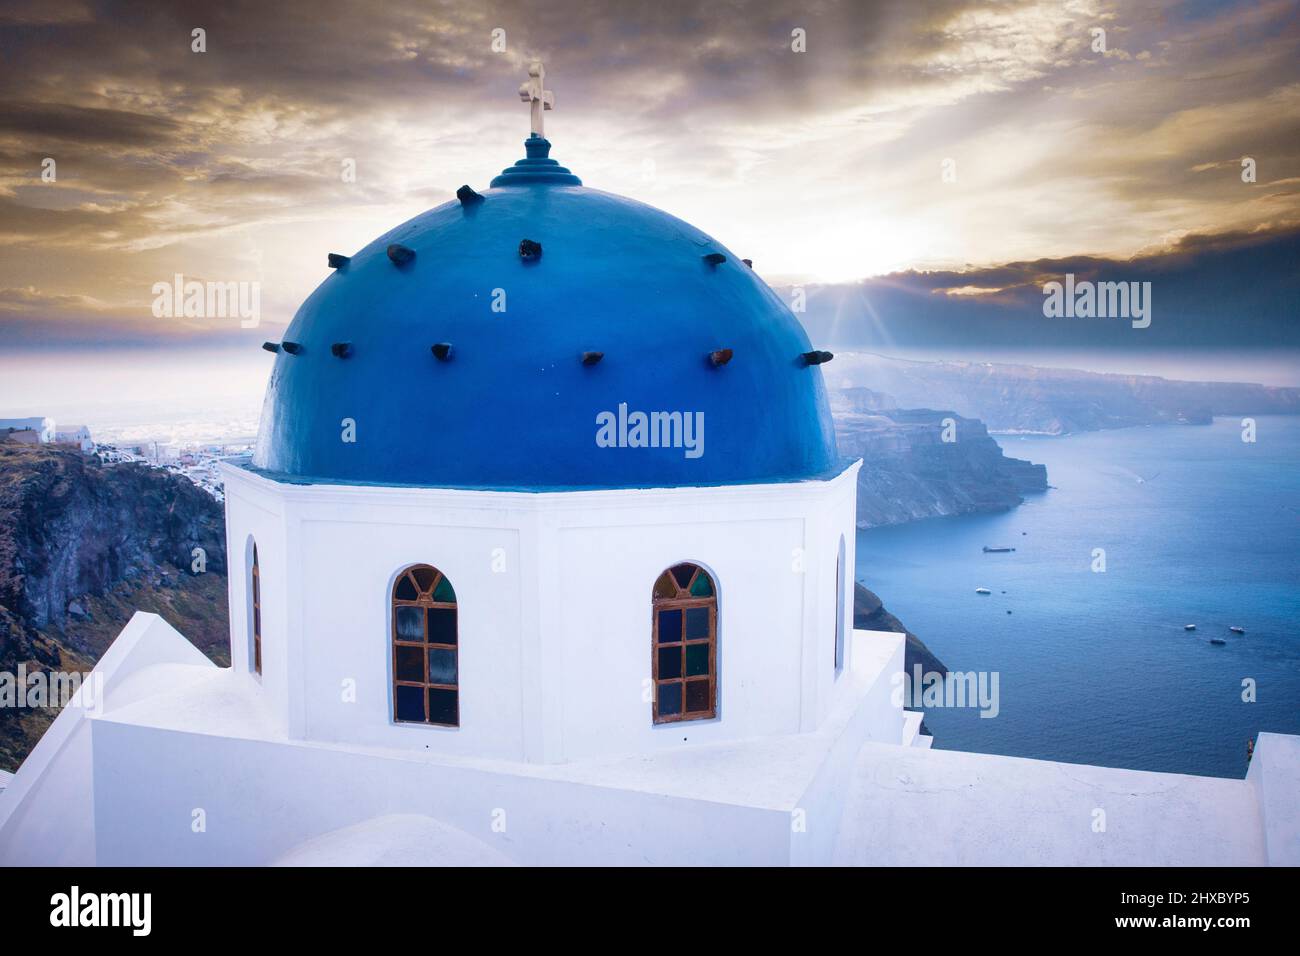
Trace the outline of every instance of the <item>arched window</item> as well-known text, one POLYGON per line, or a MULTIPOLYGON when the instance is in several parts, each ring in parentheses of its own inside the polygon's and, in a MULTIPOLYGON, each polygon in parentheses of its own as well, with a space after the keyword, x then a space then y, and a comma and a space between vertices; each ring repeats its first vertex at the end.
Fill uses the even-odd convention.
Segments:
POLYGON ((838 548, 836 568, 835 591, 835 624, 834 647, 834 667, 837 675, 842 669, 844 664, 845 623, 845 539, 841 535, 838 548))
POLYGON ((254 670, 256 674, 261 675, 262 667, 261 619, 260 608, 260 575, 257 546, 254 542, 252 549, 252 554, 250 575, 252 651, 254 670))
POLYGON ((653 612, 652 665, 655 688, 654 723, 660 723, 716 717, 717 708, 717 600, 713 581, 706 571, 694 564, 683 563, 664 571, 654 585, 652 603, 653 612))
POLYGON ((429 565, 417 565, 407 569, 398 576, 393 592, 393 711, 395 721, 459 727, 457 610, 455 592, 447 577, 429 565))

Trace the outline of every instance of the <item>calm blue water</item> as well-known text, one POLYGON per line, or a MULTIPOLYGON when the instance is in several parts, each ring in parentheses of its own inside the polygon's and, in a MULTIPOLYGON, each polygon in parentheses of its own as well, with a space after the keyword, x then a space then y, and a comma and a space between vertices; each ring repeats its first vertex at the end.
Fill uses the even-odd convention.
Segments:
POLYGON ((975 709, 927 709, 926 720, 939 747, 1113 766, 1237 777, 1246 770, 1246 741, 1262 730, 1300 734, 1300 418, 1258 417, 1258 442, 1242 443, 1239 419, 1218 419, 1210 426, 1136 428, 1058 438, 999 439, 1008 455, 1046 464, 1052 489, 1006 514, 937 519, 858 533, 856 574, 953 670, 1000 671, 1000 715, 982 720, 975 709), (1105 548, 1106 573, 1090 571, 1094 548, 1105 548), (1257 703, 1242 702, 1242 680, 1257 682, 1257 703), (1015 546, 1015 554, 981 554, 984 544, 1015 546), (1244 637, 1228 632, 1229 624, 1247 628, 1244 637), (976 586, 989 587, 992 596, 976 595, 976 586))

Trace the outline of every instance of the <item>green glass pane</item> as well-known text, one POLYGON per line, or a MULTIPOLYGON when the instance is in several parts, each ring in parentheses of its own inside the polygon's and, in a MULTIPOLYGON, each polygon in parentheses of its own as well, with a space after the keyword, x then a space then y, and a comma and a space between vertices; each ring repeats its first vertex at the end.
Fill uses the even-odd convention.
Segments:
MULTIPOLYGON (((707 676, 709 672, 709 644, 697 644, 695 645, 686 645, 686 671, 688 677, 707 676)), ((661 670, 661 677, 674 675, 664 675, 661 670)))
POLYGON ((714 595, 711 579, 708 574, 701 570, 696 577, 690 588, 690 592, 693 596, 700 597, 706 597, 714 595))
POLYGON ((456 596, 454 590, 446 576, 442 576, 433 594, 433 600, 446 603, 456 603, 456 596))
POLYGON ((670 599, 676 596, 677 589, 669 572, 665 571, 656 582, 653 593, 655 598, 662 599, 670 599))

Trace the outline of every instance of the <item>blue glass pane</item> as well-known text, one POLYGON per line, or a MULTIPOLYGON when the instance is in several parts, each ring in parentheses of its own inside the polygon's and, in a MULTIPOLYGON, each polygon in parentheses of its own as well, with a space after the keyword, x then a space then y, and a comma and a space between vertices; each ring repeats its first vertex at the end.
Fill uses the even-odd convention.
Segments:
POLYGON ((457 664, 457 654, 456 650, 440 649, 430 649, 428 653, 429 671, 428 682, 432 684, 447 684, 454 685, 458 683, 457 664))
POLYGON ((682 611, 677 609, 658 611, 658 642, 663 643, 681 641, 682 625, 682 611))
POLYGON ((658 712, 661 717, 681 714, 682 698, 682 686, 680 682, 669 683, 659 684, 657 689, 658 697, 658 712))
POLYGON ((423 654, 421 648, 398 646, 396 654, 396 680, 420 682, 424 681, 423 654))
POLYGON ((709 644, 686 645, 686 672, 688 676, 701 676, 709 674, 709 644))
POLYGON ((458 726, 458 690, 430 689, 428 695, 430 722, 443 725, 458 726))
POLYGON ((658 651, 658 679, 680 678, 682 674, 682 658, 680 645, 661 647, 658 651))
POLYGON ((398 606, 395 612, 397 639, 403 641, 423 642, 423 632, 423 609, 415 606, 398 606))
POLYGON ((687 587, 696 569, 694 565, 688 564, 682 564, 672 567, 671 572, 681 588, 687 587))
POLYGON ((397 720, 408 721, 424 721, 424 689, 420 687, 396 686, 395 691, 395 716, 397 720))
POLYGON ((686 639, 702 639, 709 637, 709 607, 704 607, 686 608, 685 624, 686 639))
POLYGON ((453 608, 429 608, 427 612, 428 618, 428 643, 457 644, 457 610, 453 608))

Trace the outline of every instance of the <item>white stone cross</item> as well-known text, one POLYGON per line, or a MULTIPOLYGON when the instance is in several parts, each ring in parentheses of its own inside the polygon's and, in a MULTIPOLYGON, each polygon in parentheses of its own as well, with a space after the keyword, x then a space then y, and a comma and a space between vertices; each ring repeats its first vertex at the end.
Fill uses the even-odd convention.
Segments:
POLYGON ((544 137, 543 124, 543 111, 554 109, 554 96, 552 92, 544 89, 544 70, 540 61, 534 61, 529 68, 529 80, 522 84, 519 89, 520 100, 531 104, 531 132, 538 137, 544 137))

